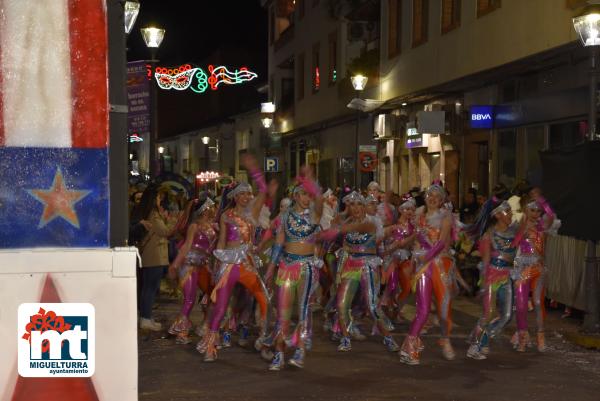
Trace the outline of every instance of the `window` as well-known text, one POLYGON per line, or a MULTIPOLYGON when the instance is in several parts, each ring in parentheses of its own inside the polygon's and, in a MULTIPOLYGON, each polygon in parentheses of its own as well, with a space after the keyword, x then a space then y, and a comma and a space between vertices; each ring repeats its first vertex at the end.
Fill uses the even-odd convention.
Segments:
POLYGON ((277 104, 276 100, 278 97, 276 96, 275 79, 274 75, 272 73, 269 79, 269 84, 270 98, 275 100, 273 101, 277 104))
POLYGON ((533 127, 528 127, 525 132, 526 138, 526 153, 525 177, 531 184, 540 186, 542 182, 542 173, 543 171, 539 152, 545 149, 545 133, 544 126, 535 126, 533 127))
POLYGON ((427 36, 428 32, 428 0, 413 0, 413 15, 412 38, 412 47, 416 47, 426 42, 428 38, 427 36))
POLYGON ((587 126, 587 122, 583 121, 579 122, 575 121, 576 122, 570 122, 554 124, 550 126, 549 143, 551 149, 567 149, 572 148, 576 145, 584 141, 586 132, 588 130, 587 126))
POLYGON ((313 46, 312 63, 312 82, 313 94, 319 91, 321 83, 320 75, 319 42, 313 46))
POLYGON ((477 0, 477 17, 480 17, 485 15, 501 7, 501 0, 477 0))
POLYGON ((294 79, 290 78, 281 78, 281 109, 286 110, 293 106, 294 102, 294 79))
POLYGON ((337 81, 337 73, 338 75, 337 66, 337 32, 334 32, 329 35, 329 69, 328 74, 329 86, 334 85, 337 81))
POLYGON ((298 56, 297 84, 298 82, 297 93, 297 99, 299 100, 304 98, 305 78, 305 57, 304 52, 298 56))
POLYGON ((401 22, 402 16, 402 0, 389 0, 388 27, 388 57, 391 58, 399 54, 401 50, 401 34, 402 26, 401 22))
POLYGON ((448 32, 460 26, 461 0, 442 0, 441 30, 442 34, 448 32))

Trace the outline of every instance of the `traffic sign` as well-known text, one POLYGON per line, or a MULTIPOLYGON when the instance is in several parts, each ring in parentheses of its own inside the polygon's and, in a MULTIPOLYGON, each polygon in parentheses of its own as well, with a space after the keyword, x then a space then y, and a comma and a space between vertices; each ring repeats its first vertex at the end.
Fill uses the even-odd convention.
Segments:
POLYGON ((264 168, 265 172, 270 173, 275 173, 279 172, 279 157, 268 156, 266 157, 265 158, 265 166, 264 168))

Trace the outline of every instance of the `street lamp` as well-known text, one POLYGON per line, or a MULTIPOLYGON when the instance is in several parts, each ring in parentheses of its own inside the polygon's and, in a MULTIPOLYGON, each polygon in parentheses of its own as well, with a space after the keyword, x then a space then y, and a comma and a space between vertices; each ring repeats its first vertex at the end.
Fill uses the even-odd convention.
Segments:
MULTIPOLYGON (((359 135, 360 113, 360 108, 357 108, 357 112, 355 139, 355 185, 358 190, 359 189, 360 183, 360 174, 359 151, 359 135)), ((360 100, 360 92, 365 89, 368 79, 369 78, 361 74, 358 74, 351 77, 351 82, 356 92, 356 97, 360 100)))
POLYGON ((261 119, 261 122, 263 126, 265 129, 269 129, 272 125, 273 121, 273 119, 269 117, 265 117, 261 119))
MULTIPOLYGON (((590 84, 589 90, 588 141, 594 141, 598 140, 597 133, 597 113, 596 98, 598 66, 598 57, 600 42, 600 1, 588 1, 588 5, 576 16, 572 19, 574 28, 581 40, 584 47, 589 47, 591 53, 590 84)), ((586 288, 586 313, 584 317, 584 323, 583 327, 585 331, 594 332, 600 331, 600 306, 598 300, 599 287, 598 278, 598 260, 596 256, 596 242, 592 240, 587 240, 587 252, 585 276, 586 288)))
MULTIPOLYGON (((153 177, 156 173, 156 153, 154 147, 158 137, 157 94, 155 83, 151 81, 150 85, 151 103, 152 116, 151 119, 151 128, 150 137, 148 143, 149 148, 150 176, 153 177)), ((156 54, 164 38, 165 32, 166 30, 154 27, 141 28, 141 33, 145 43, 151 54, 151 58, 150 62, 153 73, 157 62, 156 58, 156 54)))
POLYGON ((209 145, 211 137, 207 136, 202 136, 201 140, 204 145, 204 171, 208 171, 209 167, 209 145))
POLYGON ((127 0, 124 5, 124 19, 125 31, 128 36, 135 23, 139 13, 140 8, 140 4, 138 0, 127 0))

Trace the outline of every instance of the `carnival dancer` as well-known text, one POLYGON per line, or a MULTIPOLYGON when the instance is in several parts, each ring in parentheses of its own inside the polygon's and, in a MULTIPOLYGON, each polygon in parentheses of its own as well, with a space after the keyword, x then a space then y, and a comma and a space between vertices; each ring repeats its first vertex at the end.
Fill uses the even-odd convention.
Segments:
POLYGON ((544 304, 546 271, 544 265, 544 247, 546 232, 552 228, 555 218, 555 214, 546 199, 537 192, 532 190, 533 200, 526 204, 525 213, 521 229, 517 236, 518 246, 517 255, 514 262, 514 268, 511 274, 514 282, 518 344, 517 351, 524 352, 529 341, 529 337, 527 317, 529 294, 531 290, 536 315, 537 335, 537 350, 543 353, 546 349, 544 330, 545 308, 544 304))
POLYGON ((512 224, 512 213, 510 204, 506 201, 502 201, 494 197, 483 205, 475 224, 479 226, 475 228, 477 237, 481 237, 479 241, 479 250, 482 258, 483 270, 480 285, 483 290, 483 312, 469 338, 471 344, 467 352, 467 357, 478 360, 486 359, 489 352, 489 340, 497 336, 509 322, 512 316, 513 298, 513 284, 510 275, 516 253, 515 237, 518 229, 517 224, 512 224), (496 305, 498 309, 498 316, 494 316, 496 305))
POLYGON ((366 200, 363 196, 354 191, 342 199, 349 211, 349 217, 341 227, 328 230, 321 237, 326 238, 336 237, 339 233, 343 235, 343 251, 340 256, 338 277, 337 304, 338 318, 342 336, 337 351, 345 352, 351 350, 351 342, 350 337, 353 332, 353 323, 350 311, 353 299, 360 286, 363 292, 361 298, 383 337, 383 343, 389 351, 396 352, 399 348, 388 331, 388 322, 380 308, 378 298, 380 286, 379 270, 382 260, 377 254, 377 242, 383 240, 383 229, 373 217, 367 215, 365 210, 366 200))
POLYGON ((258 218, 268 192, 273 194, 277 188, 276 182, 272 181, 268 187, 255 159, 249 156, 243 159, 244 164, 260 191, 252 203, 252 190, 249 184, 239 183, 229 191, 223 194, 226 206, 221 208, 219 234, 217 245, 213 253, 219 263, 215 276, 216 284, 210 299, 215 303, 209 325, 206 341, 201 341, 198 345, 197 350, 205 354, 204 361, 211 362, 217 359, 217 343, 219 327, 227 309, 235 284, 240 283, 250 291, 259 304, 261 315, 261 326, 260 337, 264 336, 266 332, 269 301, 267 290, 258 273, 253 255, 253 237, 258 218))
POLYGON ((402 310, 410 293, 411 287, 411 282, 414 271, 414 266, 410 259, 411 255, 410 249, 415 238, 414 219, 416 204, 415 200, 409 195, 398 208, 400 215, 396 224, 385 228, 384 255, 384 262, 382 272, 382 284, 386 285, 383 296, 381 301, 381 305, 391 309, 396 305, 397 310, 396 315, 396 321, 399 322, 403 321, 402 310))
POLYGON ((441 333, 440 343, 444 358, 451 361, 456 357, 449 338, 451 327, 451 306, 452 294, 456 287, 455 272, 453 265, 453 260, 447 251, 450 245, 453 220, 451 214, 447 209, 442 207, 447 193, 441 186, 434 184, 427 189, 425 205, 417 210, 415 220, 417 233, 413 259, 416 266, 416 271, 413 281, 413 288, 416 294, 416 315, 410 326, 408 335, 402 345, 400 356, 401 362, 412 365, 419 364, 420 353, 423 349, 423 344, 419 337, 420 333, 428 318, 433 294, 436 301, 436 309, 440 323, 441 333))
POLYGON ((204 283, 202 290, 205 294, 212 292, 209 266, 211 253, 217 238, 214 222, 215 212, 215 204, 209 197, 193 214, 191 223, 188 228, 186 238, 176 258, 169 267, 169 277, 173 278, 178 277, 178 281, 183 293, 183 303, 181 312, 169 329, 169 333, 177 336, 176 342, 180 344, 187 344, 191 342, 189 334, 192 324, 189 318, 196 299, 198 283, 204 283))
POLYGON ((323 264, 317 253, 316 237, 323 208, 323 201, 319 187, 312 179, 309 169, 304 169, 304 176, 297 178, 298 184, 293 191, 294 204, 281 215, 281 226, 277 233, 276 240, 271 253, 271 259, 266 276, 267 283, 272 280, 276 266, 278 269, 276 278, 277 290, 277 322, 273 336, 276 352, 268 370, 279 371, 284 365, 284 352, 287 347, 296 347, 293 357, 287 362, 294 367, 303 368, 306 352, 311 340, 311 298, 318 286, 319 270, 323 264), (291 323, 292 309, 296 303, 298 307, 298 322, 293 334, 290 329, 291 323))

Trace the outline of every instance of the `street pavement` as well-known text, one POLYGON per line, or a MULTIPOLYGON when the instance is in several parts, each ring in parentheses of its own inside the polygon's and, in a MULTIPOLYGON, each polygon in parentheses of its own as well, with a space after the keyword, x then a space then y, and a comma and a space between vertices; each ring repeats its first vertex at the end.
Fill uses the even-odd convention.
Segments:
MULTIPOLYGON (((397 354, 387 352, 378 337, 370 337, 364 342, 353 341, 351 353, 336 352, 337 343, 331 342, 321 327, 320 313, 315 313, 315 328, 313 349, 307 356, 305 368, 301 370, 290 366, 279 372, 268 372, 267 365, 251 347, 244 349, 234 343, 233 347, 219 352, 219 359, 213 363, 205 363, 195 349, 196 336, 192 345, 177 345, 173 338, 163 333, 139 333, 139 400, 144 401, 214 400, 220 401, 237 400, 284 400, 373 401, 377 400, 470 401, 505 401, 600 400, 600 352, 584 349, 567 341, 564 334, 575 331, 579 322, 575 319, 560 320, 560 311, 549 311, 547 323, 547 340, 550 350, 542 355, 533 348, 523 354, 513 351, 508 338, 514 331, 514 322, 499 339, 492 343, 492 352, 487 360, 475 361, 465 357, 467 346, 466 339, 479 314, 480 308, 475 298, 461 297, 455 300, 453 314, 456 323, 452 337, 457 356, 455 361, 443 360, 437 341, 439 329, 433 326, 424 337, 425 347, 420 366, 407 366, 400 363, 397 354)), ((162 298, 154 315, 167 327, 177 313, 179 308, 178 300, 162 298)), ((399 325, 393 335, 400 344, 407 330, 407 325, 399 325)), ((195 323, 200 319, 197 309, 191 316, 195 323)), ((363 332, 369 331, 370 324, 364 321, 363 332)), ((414 308, 407 308, 407 316, 414 314, 414 308)))

